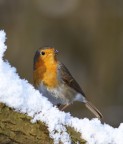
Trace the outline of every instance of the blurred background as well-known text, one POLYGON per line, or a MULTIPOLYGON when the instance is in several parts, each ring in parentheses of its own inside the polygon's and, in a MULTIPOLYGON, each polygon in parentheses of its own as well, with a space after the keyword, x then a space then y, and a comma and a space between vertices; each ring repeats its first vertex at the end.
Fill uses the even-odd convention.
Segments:
MULTIPOLYGON (((41 47, 48 46, 54 47, 59 50, 59 58, 68 68, 72 74, 78 82, 87 96, 100 110, 104 116, 104 121, 109 124, 113 126, 119 126, 120 123, 123 122, 123 1, 119 0, 72 0, 11 0, 0 0, 0 29, 4 29, 7 34, 7 43, 8 48, 6 52, 5 57, 11 64, 13 66, 17 68, 17 71, 22 78, 26 79, 33 84, 32 76, 33 58, 36 50, 41 47)), ((87 117, 91 118, 94 116, 81 104, 77 102, 65 110, 70 113, 74 116, 81 118, 87 117)))

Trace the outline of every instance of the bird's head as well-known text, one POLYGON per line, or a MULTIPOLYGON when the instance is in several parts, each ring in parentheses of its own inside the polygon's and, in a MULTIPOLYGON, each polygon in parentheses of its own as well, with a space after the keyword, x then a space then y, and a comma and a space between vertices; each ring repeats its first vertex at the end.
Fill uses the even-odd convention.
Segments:
POLYGON ((51 64, 55 62, 57 59, 56 57, 58 53, 58 50, 55 49, 50 47, 47 47, 43 48, 39 48, 36 52, 34 58, 34 67, 33 67, 35 71, 36 67, 37 67, 46 63, 50 63, 48 64, 52 63, 51 64))

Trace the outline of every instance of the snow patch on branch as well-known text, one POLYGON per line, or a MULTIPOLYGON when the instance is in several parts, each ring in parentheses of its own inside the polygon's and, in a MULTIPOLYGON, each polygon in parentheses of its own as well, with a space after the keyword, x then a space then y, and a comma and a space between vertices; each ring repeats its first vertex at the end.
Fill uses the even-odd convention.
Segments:
POLYGON ((114 128, 110 126, 107 124, 101 124, 101 123, 97 118, 90 120, 86 118, 84 119, 80 119, 72 117, 69 113, 62 112, 60 111, 49 102, 46 97, 44 97, 36 90, 34 88, 31 84, 29 84, 27 80, 21 79, 17 73, 15 68, 13 67, 7 62, 3 60, 4 52, 6 51, 7 47, 5 44, 6 36, 5 32, 2 30, 0 32, 0 86, 0 102, 4 103, 8 106, 13 108, 18 111, 24 113, 28 114, 27 115, 32 117, 32 122, 36 122, 38 120, 43 121, 48 127, 48 129, 50 133, 50 137, 54 139, 54 144, 58 144, 60 140, 62 143, 66 144, 70 144, 71 140, 69 135, 65 127, 66 125, 72 127, 77 131, 81 133, 82 137, 86 140, 88 144, 123 144, 123 124, 122 122, 118 128, 114 128))

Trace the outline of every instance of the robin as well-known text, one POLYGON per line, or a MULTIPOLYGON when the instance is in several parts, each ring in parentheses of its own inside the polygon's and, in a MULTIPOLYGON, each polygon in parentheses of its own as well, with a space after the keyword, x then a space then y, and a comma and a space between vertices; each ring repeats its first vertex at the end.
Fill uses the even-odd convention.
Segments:
POLYGON ((65 66, 64 64, 59 61, 58 61, 57 57, 58 51, 53 48, 47 47, 45 48, 41 48, 36 51, 34 58, 33 72, 33 76, 34 84, 37 89, 53 103, 53 105, 57 105, 59 107, 63 106, 61 110, 63 110, 75 101, 79 101, 84 103, 87 108, 98 118, 100 119, 103 117, 99 110, 90 102, 87 99, 84 93, 79 85, 76 81, 72 76, 69 71, 65 66))

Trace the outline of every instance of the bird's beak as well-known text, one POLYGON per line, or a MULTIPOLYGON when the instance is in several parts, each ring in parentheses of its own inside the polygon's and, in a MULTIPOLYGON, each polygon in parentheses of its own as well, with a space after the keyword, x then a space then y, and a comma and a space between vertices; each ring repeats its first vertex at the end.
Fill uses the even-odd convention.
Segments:
POLYGON ((58 50, 55 50, 55 51, 56 56, 59 52, 58 50))

